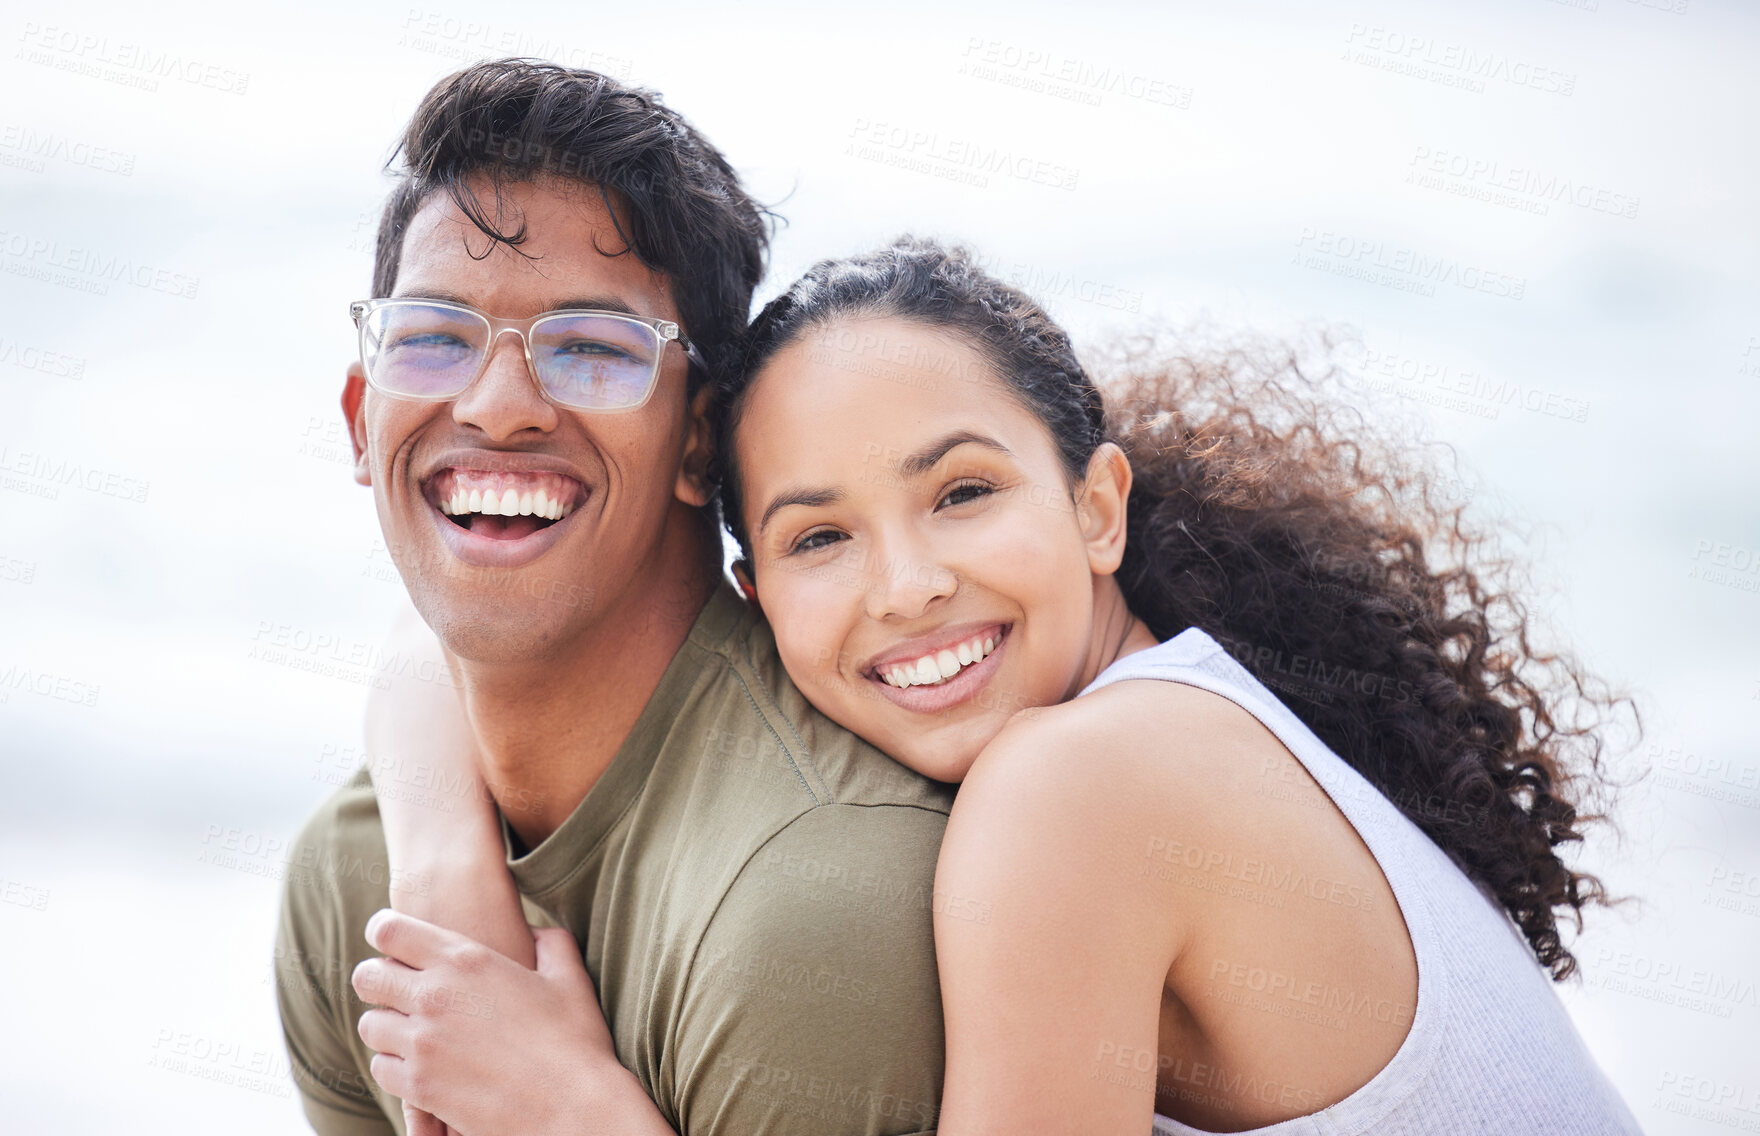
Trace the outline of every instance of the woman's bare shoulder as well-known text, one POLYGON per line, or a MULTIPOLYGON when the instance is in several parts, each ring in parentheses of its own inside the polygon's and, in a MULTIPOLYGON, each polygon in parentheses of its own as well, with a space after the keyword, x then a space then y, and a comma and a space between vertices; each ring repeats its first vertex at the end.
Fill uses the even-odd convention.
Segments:
POLYGON ((1002 791, 1047 794, 1065 799, 1073 806, 1104 807, 1111 815, 1197 805, 1211 812, 1266 775, 1272 764, 1294 760, 1279 740, 1249 712, 1220 695, 1182 683, 1146 679, 1121 681, 1058 705, 1028 710, 1016 715, 978 757, 960 790, 961 798, 1002 791))

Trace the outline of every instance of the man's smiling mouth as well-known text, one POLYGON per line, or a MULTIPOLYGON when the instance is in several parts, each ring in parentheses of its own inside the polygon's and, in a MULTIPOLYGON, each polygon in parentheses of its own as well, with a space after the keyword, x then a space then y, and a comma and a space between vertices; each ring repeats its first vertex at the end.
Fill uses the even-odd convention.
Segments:
POLYGON ((424 488, 425 497, 454 524, 478 536, 501 541, 518 541, 569 516, 582 502, 587 494, 582 483, 564 475, 545 472, 491 471, 448 467, 435 474, 424 488))

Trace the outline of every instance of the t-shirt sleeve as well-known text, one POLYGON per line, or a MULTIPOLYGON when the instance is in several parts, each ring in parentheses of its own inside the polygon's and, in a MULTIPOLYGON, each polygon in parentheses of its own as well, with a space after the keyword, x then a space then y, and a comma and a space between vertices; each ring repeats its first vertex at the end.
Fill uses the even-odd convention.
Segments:
POLYGON ((380 1107, 344 1030, 354 1026, 343 1019, 348 1008, 347 989, 352 969, 343 950, 343 918, 333 880, 309 867, 335 836, 333 802, 323 807, 302 833, 286 869, 274 958, 277 1002, 291 1070, 307 1118, 319 1136, 395 1136, 398 1130, 380 1107))
POLYGON ((800 816, 755 853, 724 896, 703 935, 690 972, 678 1024, 674 1113, 682 1136, 717 1136, 861 1134, 894 1136, 935 1131, 944 1062, 943 1024, 933 945, 932 893, 935 864, 947 816, 934 810, 896 805, 823 805, 800 816))

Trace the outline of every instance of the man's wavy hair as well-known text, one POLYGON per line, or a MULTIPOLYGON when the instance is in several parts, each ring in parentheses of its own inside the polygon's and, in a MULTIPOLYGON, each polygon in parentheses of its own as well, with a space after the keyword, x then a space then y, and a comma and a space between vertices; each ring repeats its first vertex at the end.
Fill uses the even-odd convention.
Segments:
MULTIPOLYGON (((750 198, 722 154, 655 94, 598 73, 531 59, 511 58, 479 62, 440 81, 419 105, 388 167, 401 178, 385 207, 378 231, 372 295, 388 297, 395 286, 407 225, 435 192, 444 192, 490 241, 517 250, 527 237, 523 221, 504 232, 501 205, 503 187, 549 176, 575 182, 601 195, 617 226, 624 248, 599 250, 610 255, 632 254, 651 269, 666 274, 685 331, 714 372, 727 366, 748 318, 752 293, 764 270, 768 243, 767 212, 750 198)), ((692 391, 705 378, 692 369, 692 391)))

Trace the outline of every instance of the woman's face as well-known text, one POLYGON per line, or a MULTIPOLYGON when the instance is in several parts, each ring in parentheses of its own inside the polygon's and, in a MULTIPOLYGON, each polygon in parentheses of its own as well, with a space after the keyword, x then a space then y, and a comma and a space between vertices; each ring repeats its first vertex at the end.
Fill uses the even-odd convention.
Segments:
POLYGON ((1010 716, 1025 708, 1054 704, 1076 694, 1093 633, 1094 573, 1067 477, 1047 428, 1019 403, 978 352, 952 333, 897 318, 847 319, 808 333, 773 357, 751 384, 733 442, 758 600, 774 630, 781 659, 800 689, 821 711, 921 774, 957 782, 1010 716))

